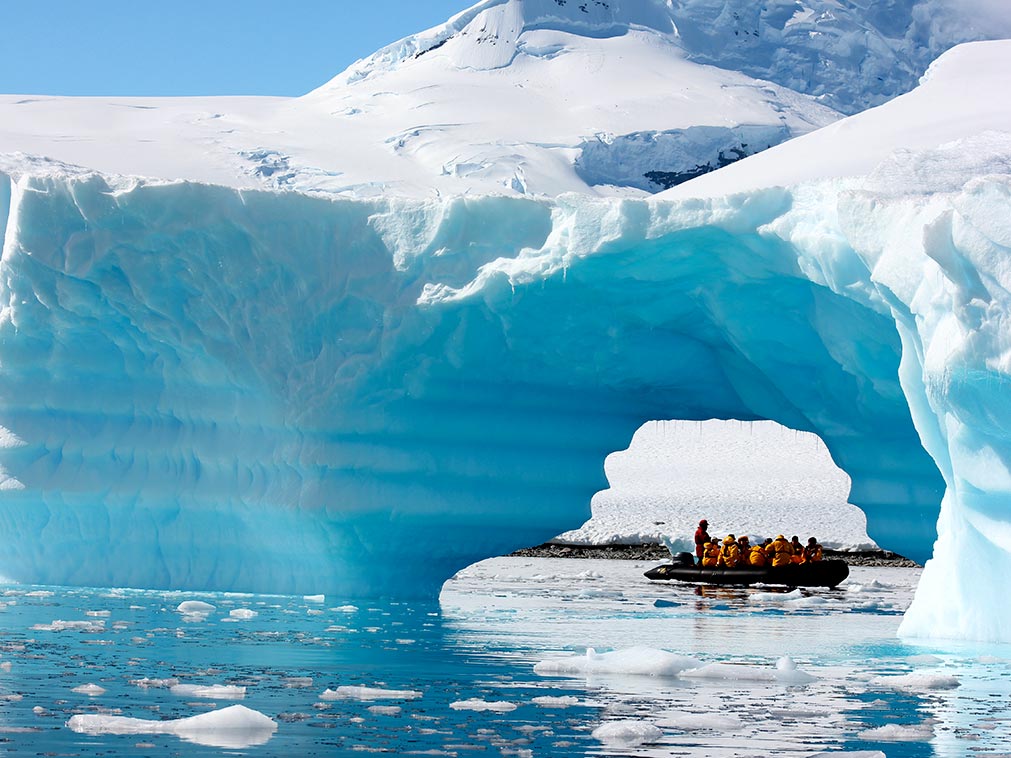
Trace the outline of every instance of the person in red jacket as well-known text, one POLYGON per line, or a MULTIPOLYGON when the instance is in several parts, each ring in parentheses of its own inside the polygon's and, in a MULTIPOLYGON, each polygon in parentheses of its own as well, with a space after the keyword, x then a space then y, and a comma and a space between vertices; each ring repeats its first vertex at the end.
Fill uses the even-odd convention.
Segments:
POLYGON ((711 538, 707 530, 708 524, 707 519, 701 519, 694 536, 695 550, 698 564, 701 564, 706 543, 710 542, 711 538))

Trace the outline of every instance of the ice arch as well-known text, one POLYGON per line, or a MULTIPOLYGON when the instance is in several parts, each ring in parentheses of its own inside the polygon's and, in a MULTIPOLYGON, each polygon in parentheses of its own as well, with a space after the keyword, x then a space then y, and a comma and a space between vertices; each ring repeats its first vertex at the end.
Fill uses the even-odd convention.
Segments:
MULTIPOLYGON (((958 455, 975 462, 973 444, 1002 456, 1001 405, 987 405, 1004 374, 967 367, 942 376, 931 371, 934 327, 985 312, 982 275, 968 253, 990 246, 1004 228, 972 208, 1004 191, 1000 182, 976 187, 956 213, 889 212, 864 198, 762 191, 728 200, 671 203, 563 198, 553 203, 490 197, 433 203, 334 200, 191 185, 114 185, 99 177, 57 175, 0 180, 3 257, 0 269, 0 422, 3 427, 0 573, 37 581, 304 592, 434 594, 444 577, 475 559, 541 540, 583 521, 591 495, 603 486, 602 459, 651 417, 764 419, 817 433, 853 481, 851 501, 866 510, 870 535, 881 545, 923 561, 930 552, 945 475, 949 518, 958 518, 962 494, 996 523, 1003 523, 983 477, 953 497, 958 455), (881 249, 899 232, 930 246, 897 260, 881 249), (912 269, 930 267, 925 281, 938 292, 924 321, 912 269), (953 294, 937 272, 958 279, 953 294)), ((952 601, 945 631, 962 631, 973 609, 952 601)))

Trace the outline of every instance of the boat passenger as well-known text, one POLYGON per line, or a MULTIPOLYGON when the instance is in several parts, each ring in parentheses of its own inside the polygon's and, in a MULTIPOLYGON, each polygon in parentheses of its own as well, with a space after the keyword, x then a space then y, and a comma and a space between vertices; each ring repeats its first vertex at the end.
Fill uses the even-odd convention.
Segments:
POLYGON ((790 565, 792 563, 793 551, 791 545, 783 535, 778 535, 772 542, 769 548, 771 552, 771 565, 776 568, 790 565))
POLYGON ((707 531, 708 523, 706 519, 701 519, 694 536, 696 558, 701 565, 706 543, 710 542, 711 538, 707 531))
POLYGON ((743 535, 738 538, 738 546, 740 550, 741 560, 741 564, 747 564, 750 553, 751 547, 748 536, 747 535, 743 535))
POLYGON ((720 553, 720 547, 718 543, 714 542, 707 542, 704 546, 704 550, 701 562, 701 566, 706 567, 713 568, 717 567, 720 553))
POLYGON ((756 545, 750 548, 748 555, 748 561, 751 566, 764 567, 768 561, 765 550, 762 545, 756 545))
POLYGON ((792 559, 791 559, 793 563, 798 564, 803 563, 804 559, 804 547, 800 542, 798 536, 794 535, 791 539, 791 548, 793 552, 792 559))
POLYGON ((771 560, 773 554, 771 549, 771 545, 773 541, 771 538, 766 538, 761 546, 766 555, 767 559, 771 560))
POLYGON ((729 534, 724 540, 720 551, 718 564, 720 567, 733 568, 737 567, 741 559, 741 552, 736 539, 733 534, 729 534))
POLYGON ((810 537, 807 546, 804 547, 804 561, 808 563, 820 562, 823 558, 823 547, 817 542, 815 537, 810 537))

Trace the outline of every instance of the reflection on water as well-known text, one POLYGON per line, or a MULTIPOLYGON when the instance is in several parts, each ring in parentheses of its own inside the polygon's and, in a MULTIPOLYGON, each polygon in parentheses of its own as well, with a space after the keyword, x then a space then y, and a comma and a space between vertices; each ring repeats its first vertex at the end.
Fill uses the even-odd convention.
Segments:
POLYGON ((857 569, 839 590, 785 593, 756 588, 706 588, 651 583, 640 575, 649 566, 620 561, 498 559, 473 566, 445 586, 440 606, 347 602, 340 598, 303 598, 7 586, 0 610, 0 737, 7 752, 83 755, 341 755, 375 750, 398 754, 556 756, 581 755, 703 756, 810 755, 822 751, 882 751, 889 757, 1007 753, 1011 742, 1011 651, 1001 647, 908 645, 894 638, 901 611, 908 604, 918 571, 906 569, 857 569), (787 654, 817 681, 803 686, 741 679, 707 680, 621 675, 537 676, 532 669, 538 660, 637 646, 664 649, 710 662, 735 663, 765 671, 787 654), (76 714, 106 718, 89 722, 125 725, 123 718, 145 720, 131 733, 78 733, 65 725, 76 714), (251 730, 228 720, 235 703, 276 721, 276 732, 251 730), (603 723, 635 726, 648 742, 605 742, 591 735, 603 723), (961 686, 940 689, 954 675, 961 686), (889 679, 914 672, 919 679, 889 679))

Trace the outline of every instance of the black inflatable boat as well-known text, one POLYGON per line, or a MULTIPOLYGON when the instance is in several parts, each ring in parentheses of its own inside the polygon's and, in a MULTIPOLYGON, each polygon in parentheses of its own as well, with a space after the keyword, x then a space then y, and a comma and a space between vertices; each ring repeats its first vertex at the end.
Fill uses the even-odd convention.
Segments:
POLYGON ((691 553, 682 553, 674 557, 673 563, 660 566, 645 572, 645 576, 652 580, 674 580, 692 583, 720 585, 749 585, 756 584, 785 585, 791 587, 826 587, 833 588, 849 576, 849 568, 844 560, 825 560, 808 564, 795 564, 777 568, 769 567, 711 568, 696 566, 691 553))

